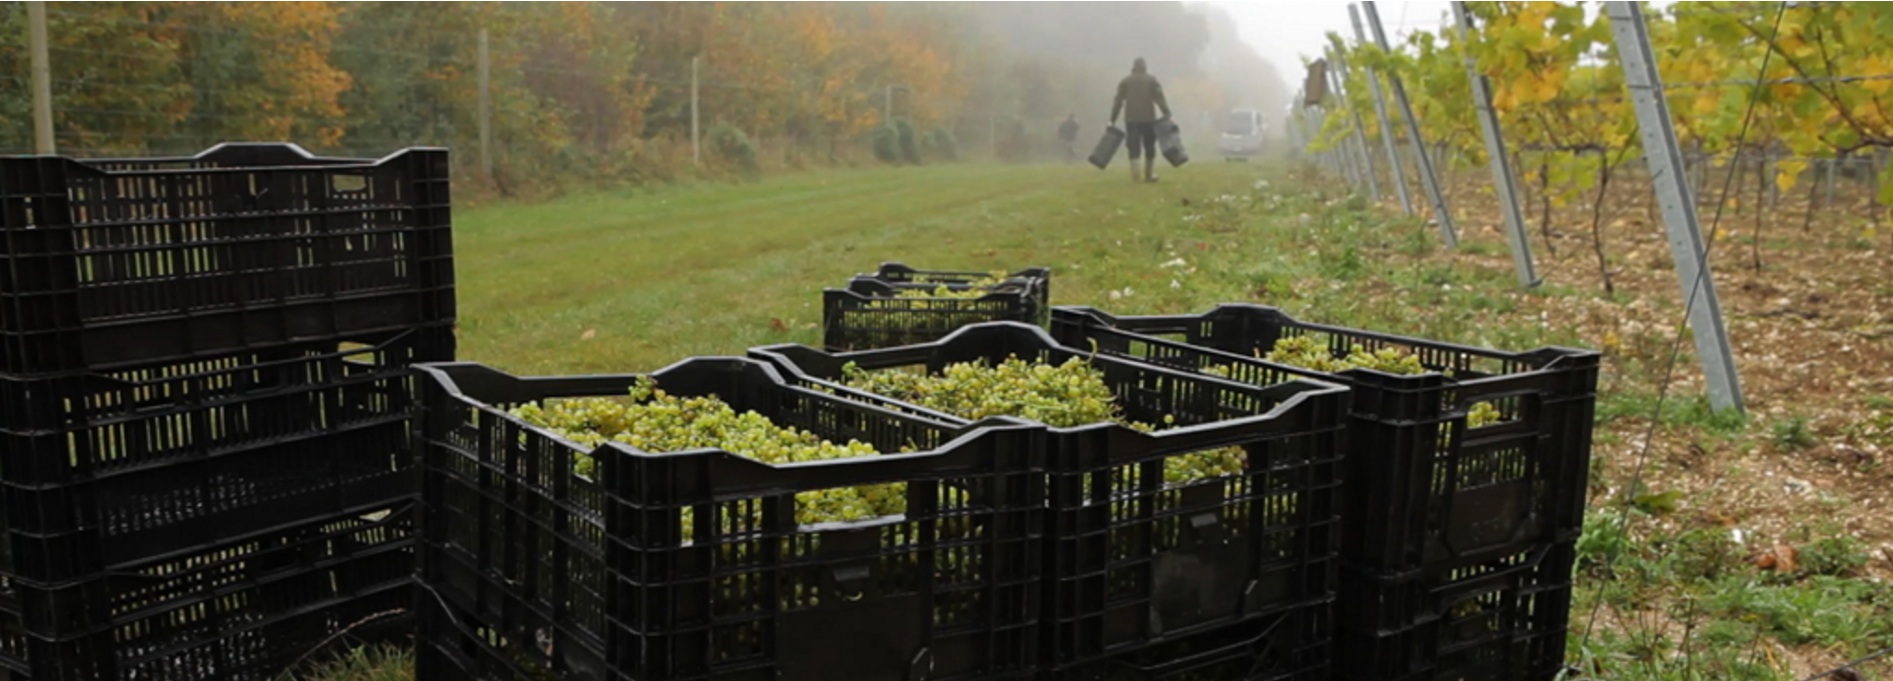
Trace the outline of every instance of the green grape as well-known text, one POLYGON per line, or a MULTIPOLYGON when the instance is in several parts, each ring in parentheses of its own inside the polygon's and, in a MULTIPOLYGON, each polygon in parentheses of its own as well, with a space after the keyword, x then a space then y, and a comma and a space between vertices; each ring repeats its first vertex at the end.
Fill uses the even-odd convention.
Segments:
POLYGON ((1492 403, 1482 401, 1471 406, 1468 413, 1468 427, 1477 428, 1496 423, 1504 419, 1501 413, 1492 403))
POLYGON ((970 299, 980 298, 992 292, 992 288, 1000 284, 998 280, 978 280, 968 286, 957 288, 944 284, 938 284, 928 288, 915 287, 898 289, 896 298, 970 299))
POLYGON ((1385 348, 1369 353, 1360 344, 1355 344, 1345 361, 1352 366, 1377 370, 1389 373, 1408 375, 1425 373, 1426 369, 1419 361, 1417 355, 1404 353, 1394 348, 1385 348))
POLYGON ((1368 352, 1361 344, 1353 344, 1345 356, 1337 357, 1322 343, 1311 336, 1296 336, 1278 340, 1265 358, 1269 361, 1323 372, 1334 373, 1356 368, 1364 368, 1402 375, 1422 374, 1428 371, 1416 355, 1391 347, 1368 352))
MULTIPOLYGON (((778 426, 757 411, 738 412, 715 396, 680 397, 664 392, 647 377, 640 379, 624 398, 591 397, 561 399, 521 405, 509 411, 515 417, 583 447, 575 455, 575 473, 590 477, 595 473, 595 462, 590 452, 606 442, 616 442, 654 453, 713 448, 772 464, 809 462, 878 455, 876 449, 862 442, 833 443, 810 431, 778 426)), ((797 523, 851 522, 905 512, 906 485, 902 483, 885 484, 806 491, 796 494, 797 523)), ((694 522, 687 508, 681 525, 686 539, 694 536, 694 522)), ((760 525, 760 511, 755 511, 738 526, 752 529, 760 525)))
POLYGON ((939 282, 898 287, 893 297, 898 303, 892 301, 869 303, 870 307, 891 307, 908 310, 952 309, 960 305, 955 301, 977 299, 993 293, 1010 283, 1017 282, 1004 272, 995 272, 987 276, 960 283, 951 284, 939 282))
POLYGON ((1329 373, 1344 371, 1353 367, 1346 362, 1338 359, 1324 346, 1311 336, 1299 336, 1279 339, 1265 358, 1269 361, 1329 373))
MULTIPOLYGON (((1328 372, 1337 372, 1352 368, 1368 368, 1395 374, 1412 375, 1424 373, 1428 370, 1420 361, 1417 355, 1389 347, 1369 353, 1359 344, 1354 344, 1346 357, 1337 359, 1323 346, 1308 335, 1280 339, 1268 355, 1267 360, 1328 372)), ((1496 406, 1487 401, 1473 404, 1467 416, 1468 427, 1477 428, 1500 422, 1504 418, 1496 406)))
MULTIPOLYGON (((1124 418, 1111 387, 1104 381, 1102 373, 1078 356, 1059 364, 1026 361, 1012 355, 1000 363, 970 362, 952 364, 933 375, 901 370, 868 371, 851 362, 843 367, 843 383, 854 388, 972 420, 995 416, 1012 416, 1062 428, 1114 421, 1142 432, 1155 432, 1156 427, 1124 418)), ((1242 474, 1247 456, 1239 446, 1169 457, 1164 466, 1166 483, 1180 485, 1204 479, 1242 474)), ((1164 415, 1165 427, 1176 425, 1174 415, 1164 415)))

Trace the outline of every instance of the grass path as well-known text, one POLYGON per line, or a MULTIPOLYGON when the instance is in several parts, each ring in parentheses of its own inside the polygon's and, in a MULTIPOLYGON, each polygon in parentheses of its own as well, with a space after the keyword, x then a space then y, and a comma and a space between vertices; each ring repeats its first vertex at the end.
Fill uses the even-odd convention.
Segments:
POLYGON ((1253 167, 1210 165, 1175 171, 1169 183, 1135 187, 1117 173, 1099 172, 1087 166, 965 166, 833 173, 768 180, 760 184, 660 191, 646 194, 596 194, 543 205, 498 206, 464 212, 456 217, 462 358, 525 373, 615 371, 656 368, 687 355, 734 353, 763 342, 818 341, 819 290, 890 259, 928 268, 1010 268, 1044 264, 1057 271, 1054 294, 1060 303, 1085 300, 1090 291, 1081 265, 1096 245, 1143 227, 1150 217, 1175 212, 1184 197, 1245 187, 1264 171, 1253 167), (775 331, 770 320, 779 318, 789 332, 775 331))

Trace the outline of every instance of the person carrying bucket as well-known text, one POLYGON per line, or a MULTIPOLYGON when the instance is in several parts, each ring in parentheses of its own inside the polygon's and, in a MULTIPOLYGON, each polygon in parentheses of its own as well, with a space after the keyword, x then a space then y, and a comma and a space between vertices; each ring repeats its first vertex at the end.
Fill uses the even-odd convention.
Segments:
POLYGON ((1170 118, 1171 112, 1158 79, 1148 73, 1144 58, 1138 57, 1133 61, 1132 72, 1119 82, 1109 121, 1114 127, 1121 112, 1125 120, 1125 141, 1129 155, 1133 182, 1155 182, 1154 165, 1156 157, 1158 111, 1161 110, 1163 119, 1170 118), (1145 160, 1141 176, 1137 162, 1141 156, 1145 160))

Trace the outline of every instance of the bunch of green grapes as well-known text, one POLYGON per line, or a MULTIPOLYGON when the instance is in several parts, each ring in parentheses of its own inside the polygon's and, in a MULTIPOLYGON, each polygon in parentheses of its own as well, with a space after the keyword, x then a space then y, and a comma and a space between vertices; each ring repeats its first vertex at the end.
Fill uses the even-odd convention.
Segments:
POLYGON ((933 282, 931 286, 924 285, 914 285, 898 287, 894 297, 902 299, 942 299, 959 300, 978 299, 991 293, 999 287, 1011 281, 1011 276, 1004 272, 994 272, 977 279, 950 284, 942 282, 933 282))
POLYGON ((1317 371, 1333 373, 1347 370, 1355 367, 1346 361, 1335 357, 1326 346, 1310 336, 1297 336, 1278 339, 1264 359, 1268 361, 1317 371))
MULTIPOLYGON (((1279 339, 1265 359, 1269 361, 1331 373, 1354 368, 1367 368, 1400 375, 1417 375, 1427 371, 1417 355, 1389 347, 1368 353, 1361 344, 1353 344, 1349 355, 1338 359, 1323 345, 1309 335, 1279 339)), ((1499 422, 1504 417, 1494 404, 1482 401, 1471 406, 1468 415, 1468 426, 1476 428, 1499 422)))
POLYGON ((1355 344, 1344 361, 1356 367, 1378 370, 1383 372, 1401 375, 1415 375, 1424 373, 1428 370, 1421 364, 1417 355, 1402 352, 1396 348, 1388 347, 1368 353, 1361 345, 1355 344))
POLYGON ((1296 336, 1278 340, 1265 358, 1269 361, 1324 372, 1334 373, 1356 368, 1372 369, 1394 374, 1411 375, 1424 373, 1428 370, 1420 362, 1418 356, 1390 347, 1369 352, 1361 344, 1353 344, 1346 356, 1337 358, 1325 345, 1311 336, 1296 336))
MULTIPOLYGON (((589 397, 525 404, 510 410, 515 417, 586 447, 587 451, 577 453, 576 471, 590 477, 596 465, 588 451, 609 441, 625 444, 647 452, 669 452, 705 448, 719 449, 767 463, 796 463, 878 455, 872 446, 853 440, 841 445, 827 440, 812 432, 779 426, 755 411, 739 412, 715 396, 685 397, 668 394, 646 377, 637 381, 626 398, 589 397)), ((797 495, 797 519, 799 523, 848 522, 905 512, 905 485, 898 483, 807 491, 797 495)), ((685 535, 691 535, 690 520, 686 509, 685 535)))
MULTIPOLYGON (((1078 356, 1061 363, 1029 362, 1012 355, 1000 363, 970 362, 952 364, 936 375, 905 371, 867 371, 852 363, 843 367, 845 385, 971 420, 995 416, 1017 417, 1063 429, 1104 422, 1116 422, 1144 432, 1154 432, 1155 426, 1125 419, 1103 374, 1078 356)), ((1210 478, 1241 474, 1247 459, 1241 447, 1230 447, 1169 457, 1165 465, 1165 482, 1178 485, 1210 478)), ((1174 416, 1165 415, 1165 426, 1175 425, 1174 416)))
POLYGON ((1469 427, 1477 428, 1496 423, 1503 419, 1501 412, 1490 402, 1481 401, 1472 405, 1469 410, 1467 419, 1469 427))
POLYGON ((991 288, 999 285, 999 281, 981 279, 968 286, 956 288, 947 284, 937 284, 931 287, 902 287, 897 290, 896 298, 972 299, 980 298, 991 293, 991 288))

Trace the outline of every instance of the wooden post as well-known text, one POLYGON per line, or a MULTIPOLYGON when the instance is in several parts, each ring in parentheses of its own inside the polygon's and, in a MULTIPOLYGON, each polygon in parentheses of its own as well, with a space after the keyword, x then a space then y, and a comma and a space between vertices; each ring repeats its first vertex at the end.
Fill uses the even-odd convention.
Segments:
POLYGON ((701 157, 699 93, 700 56, 693 56, 691 62, 691 92, 690 96, 691 128, 691 135, 693 151, 693 163, 701 165, 701 157))
POLYGON ((489 36, 488 31, 482 27, 478 36, 478 107, 481 168, 485 180, 490 183, 494 178, 492 153, 489 36))
POLYGON ((26 5, 28 17, 35 142, 35 153, 49 155, 56 153, 52 113, 51 78, 45 1, 28 1, 26 5))

